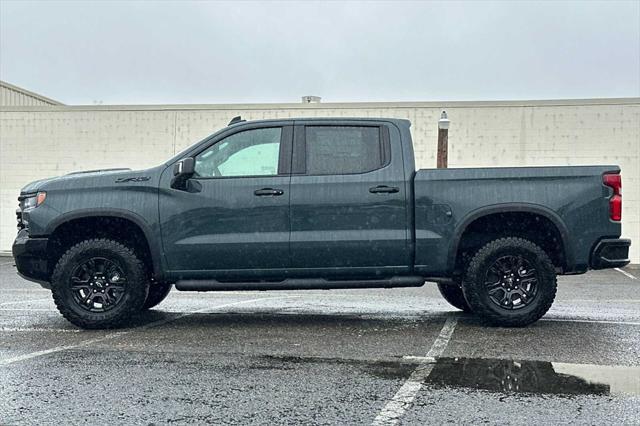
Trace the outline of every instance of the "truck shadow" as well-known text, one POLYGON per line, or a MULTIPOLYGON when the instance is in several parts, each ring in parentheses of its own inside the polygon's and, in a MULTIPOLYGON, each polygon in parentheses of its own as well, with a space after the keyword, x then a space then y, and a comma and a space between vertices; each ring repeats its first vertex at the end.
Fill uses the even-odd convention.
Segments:
POLYGON ((363 324, 376 324, 380 326, 388 326, 402 324, 431 324, 440 327, 447 318, 454 317, 462 319, 470 319, 469 315, 458 312, 428 312, 411 315, 394 316, 384 313, 351 313, 347 312, 333 313, 285 312, 279 309, 260 309, 249 312, 244 311, 236 312, 199 312, 193 313, 152 310, 135 315, 127 325, 127 329, 161 327, 169 324, 173 327, 208 326, 213 327, 228 326, 240 324, 251 325, 260 325, 272 327, 285 327, 295 324, 299 326, 325 326, 350 324, 354 325, 363 324))

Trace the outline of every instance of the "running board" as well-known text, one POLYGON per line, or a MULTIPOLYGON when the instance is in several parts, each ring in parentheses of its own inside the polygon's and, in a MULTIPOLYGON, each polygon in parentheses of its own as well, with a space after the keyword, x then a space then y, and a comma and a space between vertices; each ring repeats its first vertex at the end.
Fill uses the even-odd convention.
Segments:
POLYGON ((241 282, 223 282, 215 280, 180 280, 175 283, 175 289, 182 291, 224 291, 247 290, 296 290, 319 289, 350 289, 373 288, 414 287, 420 287, 425 283, 425 279, 420 276, 397 276, 386 279, 366 280, 338 280, 316 279, 306 279, 292 278, 277 282, 269 281, 241 282))

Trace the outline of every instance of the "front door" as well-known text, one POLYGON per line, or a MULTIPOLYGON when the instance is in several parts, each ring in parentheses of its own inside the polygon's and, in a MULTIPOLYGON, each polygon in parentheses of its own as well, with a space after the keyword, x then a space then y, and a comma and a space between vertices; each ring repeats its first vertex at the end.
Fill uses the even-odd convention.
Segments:
POLYGON ((218 276, 229 273, 237 277, 245 270, 249 275, 266 271, 283 270, 289 266, 289 240, 290 226, 289 213, 290 171, 292 126, 276 126, 241 130, 219 140, 195 155, 195 174, 185 191, 170 189, 166 171, 162 180, 159 206, 164 250, 169 269, 183 276, 218 276))

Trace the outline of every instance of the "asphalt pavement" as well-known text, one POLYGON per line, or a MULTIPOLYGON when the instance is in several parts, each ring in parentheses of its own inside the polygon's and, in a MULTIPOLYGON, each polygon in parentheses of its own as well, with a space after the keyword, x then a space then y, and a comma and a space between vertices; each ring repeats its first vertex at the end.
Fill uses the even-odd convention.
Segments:
POLYGON ((132 327, 107 331, 85 331, 72 326, 57 313, 49 292, 17 276, 10 258, 0 256, 0 424, 444 424, 640 424, 640 269, 594 271, 585 275, 560 277, 557 301, 544 319, 529 327, 517 329, 487 327, 472 316, 458 312, 441 298, 434 284, 408 289, 189 293, 175 291, 158 307, 135 318, 132 327))

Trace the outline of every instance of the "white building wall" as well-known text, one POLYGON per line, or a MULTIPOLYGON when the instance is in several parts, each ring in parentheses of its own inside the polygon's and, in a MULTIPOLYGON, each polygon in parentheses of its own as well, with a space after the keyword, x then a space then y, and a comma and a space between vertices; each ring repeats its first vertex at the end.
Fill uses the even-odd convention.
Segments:
POLYGON ((634 240, 631 254, 633 263, 640 263, 640 98, 569 101, 415 103, 231 105, 47 107, 0 107, 0 250, 9 250, 15 234, 15 211, 19 189, 29 181, 79 170, 112 167, 143 168, 159 164, 170 156, 223 127, 237 114, 248 120, 259 119, 314 116, 385 117, 408 118, 413 122, 412 130, 418 167, 427 168, 435 166, 437 123, 441 109, 446 109, 452 122, 449 137, 449 167, 553 165, 619 164, 623 171, 623 235, 634 240))

